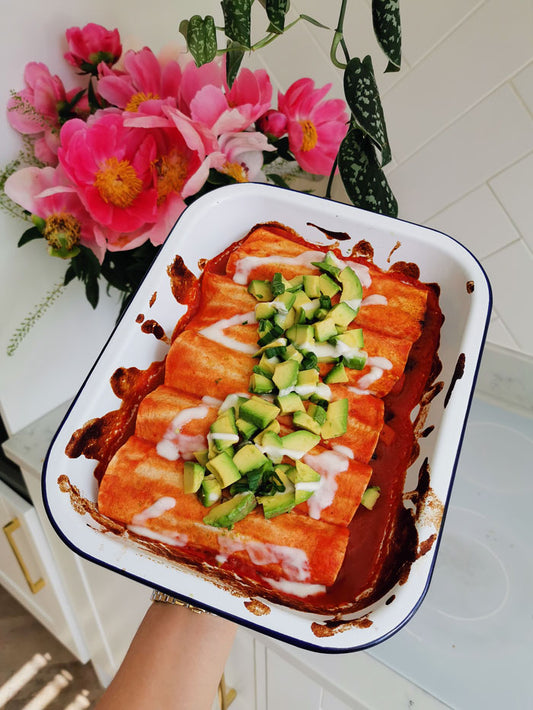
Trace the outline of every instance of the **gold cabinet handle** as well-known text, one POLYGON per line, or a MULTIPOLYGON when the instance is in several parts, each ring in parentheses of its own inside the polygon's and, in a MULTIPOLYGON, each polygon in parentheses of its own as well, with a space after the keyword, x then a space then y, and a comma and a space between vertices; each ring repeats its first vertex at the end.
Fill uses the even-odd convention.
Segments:
POLYGON ((14 532, 21 527, 20 522, 18 518, 14 518, 11 522, 5 525, 3 529, 9 544, 16 558, 27 583, 32 593, 35 594, 39 592, 45 585, 45 580, 41 578, 34 582, 31 578, 30 574, 19 549, 18 548, 13 536, 14 532))
POLYGON ((226 687, 225 678, 223 674, 218 687, 218 697, 220 710, 227 710, 237 695, 235 689, 226 687))

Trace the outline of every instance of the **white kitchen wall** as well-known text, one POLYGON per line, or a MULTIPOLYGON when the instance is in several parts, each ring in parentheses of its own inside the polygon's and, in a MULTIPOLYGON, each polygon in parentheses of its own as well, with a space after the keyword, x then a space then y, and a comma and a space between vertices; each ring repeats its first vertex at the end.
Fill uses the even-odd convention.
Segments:
MULTIPOLYGON (((376 43, 371 28, 370 0, 350 0, 345 23, 346 42, 353 57, 371 53, 381 89, 394 160, 386 171, 399 202, 401 218, 429 225, 457 238, 480 259, 493 285, 495 301, 488 342, 525 354, 533 354, 532 301, 530 282, 533 276, 533 0, 401 0, 404 60, 401 73, 382 74, 387 62, 376 43)), ((7 341, 18 324, 60 279, 65 267, 46 256, 40 243, 15 248, 23 225, 0 213, 0 401, 11 432, 73 395, 113 325, 117 302, 104 296, 103 306, 94 312, 86 305, 79 284, 71 284, 33 330, 12 358, 5 357, 7 341)), ((64 29, 92 21, 120 29, 122 36, 156 49, 179 40, 179 21, 196 13, 221 16, 218 0, 151 0, 150 4, 139 0, 79 0, 65 4, 63 0, 4 2, 10 6, 0 26, 0 104, 8 99, 10 89, 21 88, 25 62, 42 61, 63 77, 68 73, 62 58, 64 29)), ((341 76, 328 59, 332 33, 301 22, 287 35, 247 62, 250 67, 265 66, 281 91, 300 76, 311 76, 319 84, 333 82, 332 96, 341 96, 341 76)), ((340 2, 315 0, 292 0, 290 14, 307 13, 334 28, 340 2)), ((18 140, 0 110, 0 163, 5 163, 18 153, 18 140)), ((334 195, 343 200, 341 188, 334 195)))

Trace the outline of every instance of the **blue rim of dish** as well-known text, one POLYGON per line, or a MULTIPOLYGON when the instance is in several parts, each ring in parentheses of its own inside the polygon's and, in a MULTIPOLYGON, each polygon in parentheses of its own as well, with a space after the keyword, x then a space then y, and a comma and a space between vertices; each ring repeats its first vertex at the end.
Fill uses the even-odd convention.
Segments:
MULTIPOLYGON (((445 238, 457 244, 471 257, 484 277, 487 288, 486 316, 482 336, 479 341, 475 366, 470 390, 448 485, 439 530, 433 548, 433 555, 422 592, 405 617, 398 624, 376 639, 350 647, 338 647, 320 646, 279 632, 182 594, 101 560, 78 548, 63 532, 56 522, 49 504, 46 487, 48 462, 57 438, 98 363, 113 337, 122 320, 134 305, 135 298, 159 257, 160 252, 155 256, 127 307, 117 320, 114 327, 65 414, 49 445, 43 464, 41 480, 41 489, 44 507, 49 521, 59 538, 75 553, 85 559, 129 579, 165 593, 243 626, 294 646, 310 651, 327 654, 343 654, 356 652, 371 648, 391 638, 408 623, 420 607, 430 587, 437 559, 458 464, 488 331, 493 301, 491 284, 483 267, 475 255, 455 238, 443 232, 403 219, 372 213, 376 217, 385 221, 400 222, 441 234, 445 238)), ((251 187, 294 192, 290 189, 268 184, 243 183, 217 188, 216 193, 242 191, 251 187)), ((305 194, 306 198, 324 201, 362 212, 359 208, 323 197, 305 194)), ((166 244, 168 238, 174 231, 181 218, 188 211, 189 206, 177 219, 162 246, 166 244)), ((207 193, 204 197, 213 199, 212 193, 207 193)), ((199 198, 190 207, 198 204, 203 198, 199 198)), ((391 595, 390 589, 381 599, 391 595)), ((366 612, 362 608, 361 616, 366 612)))

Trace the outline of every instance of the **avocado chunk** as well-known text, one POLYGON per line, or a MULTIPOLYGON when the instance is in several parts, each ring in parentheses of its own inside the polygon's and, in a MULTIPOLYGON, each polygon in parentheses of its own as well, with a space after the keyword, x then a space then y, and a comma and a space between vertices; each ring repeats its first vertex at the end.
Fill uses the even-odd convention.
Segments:
POLYGON ((251 280, 248 286, 248 292, 252 295, 259 301, 271 301, 273 296, 270 281, 255 280, 251 280))
POLYGON ((271 393, 274 389, 274 385, 271 379, 264 375, 258 372, 253 372, 250 377, 249 386, 249 390, 254 393, 258 394, 271 393))
POLYGON ((196 462, 192 461, 185 461, 184 466, 184 470, 183 489, 185 493, 195 493, 199 490, 205 475, 205 470, 203 466, 196 462))
POLYGON ((272 318, 277 312, 276 307, 269 301, 262 302, 258 302, 255 307, 255 317, 258 321, 260 320, 272 318))
POLYGON ((253 396, 246 402, 241 405, 239 414, 241 418, 253 424, 263 430, 272 421, 277 417, 280 412, 280 408, 268 401, 259 397, 253 396))
POLYGON ((283 456, 283 443, 279 434, 271 430, 265 430, 256 438, 256 442, 266 456, 274 463, 281 463, 283 456))
POLYGON ((207 462, 206 467, 216 478, 220 484, 221 488, 225 488, 241 478, 241 473, 230 455, 225 450, 207 462))
POLYGON ((304 406, 302 400, 299 395, 295 392, 290 392, 283 395, 278 396, 276 400, 282 414, 288 414, 299 411, 304 411, 304 406))
POLYGON ((376 503, 380 495, 381 491, 380 486, 369 486, 365 491, 361 499, 361 503, 366 509, 372 510, 376 503))
POLYGON ((258 430, 258 427, 251 423, 239 417, 236 421, 236 425, 238 430, 240 434, 245 440, 249 440, 258 430))
POLYGON ((307 411, 307 413, 315 419, 321 426, 325 423, 327 414, 326 413, 326 408, 325 408, 319 404, 314 403, 310 401, 307 411))
POLYGON ((255 445, 250 443, 251 444, 247 444, 237 451, 232 460, 243 475, 266 464, 268 460, 266 456, 263 455, 255 445))
POLYGON ((348 376, 345 370, 343 363, 337 363, 323 378, 325 383, 329 384, 344 383, 348 381, 348 376))
POLYGON ((209 458, 209 453, 206 449, 202 451, 197 451, 193 452, 193 454, 196 460, 200 465, 205 467, 206 464, 209 458))
POLYGON ((239 441, 238 431, 235 422, 235 415, 233 406, 220 414, 210 427, 211 437, 218 451, 222 451, 227 449, 231 446, 239 441))
POLYGON ((285 491, 279 491, 271 495, 258 497, 258 501, 262 505, 265 518, 269 519, 290 511, 295 505, 295 490, 294 486, 290 480, 280 467, 276 467, 275 472, 285 487, 285 491))
POLYGON ((302 346, 306 344, 314 342, 314 330, 312 325, 308 325, 296 324, 287 330, 286 335, 289 340, 297 346, 302 346))
POLYGON ((303 356, 301 352, 295 348, 294 344, 290 344, 290 345, 286 347, 284 352, 282 356, 284 360, 294 360, 299 363, 301 363, 303 359, 303 356))
POLYGON ((342 289, 340 287, 328 274, 324 273, 319 276, 319 285, 321 294, 325 296, 332 297, 342 289))
POLYGON ((303 275, 303 287, 306 295, 311 299, 317 298, 321 295, 320 284, 320 277, 317 275, 303 275))
POLYGON ((212 508, 202 520, 205 524, 217 527, 222 527, 230 529, 238 522, 243 519, 256 507, 257 503, 253 492, 248 491, 237 494, 232 498, 217 505, 212 508))
POLYGON ((328 316, 330 318, 334 321, 335 324, 342 326, 348 326, 351 322, 356 316, 358 313, 345 302, 340 302, 331 309, 328 316))
POLYGON ((212 473, 204 477, 198 492, 200 500, 205 507, 210 507, 220 500, 221 496, 221 487, 218 481, 212 473))
POLYGON ((330 402, 327 410, 325 423, 322 425, 321 434, 323 439, 328 439, 340 436, 347 432, 348 414, 348 399, 344 398, 330 402))
POLYGON ((294 425, 298 427, 309 431, 315 434, 320 435, 321 431, 321 426, 314 418, 304 411, 296 411, 293 415, 293 421, 294 425))
POLYGON ((319 321, 314 324, 314 333, 315 339, 319 342, 323 342, 328 340, 338 335, 335 321, 331 318, 327 317, 323 320, 319 321))
POLYGON ((300 461, 295 461, 295 467, 290 469, 287 475, 294 485, 295 489, 295 504, 297 505, 309 499, 319 488, 321 478, 318 472, 308 465, 300 461))
POLYGON ((301 458, 320 442, 320 436, 306 430, 298 430, 281 437, 282 446, 285 454, 286 455, 296 460, 301 458))
POLYGON ((287 360, 276 365, 272 378, 274 383, 280 392, 288 390, 296 384, 299 370, 299 363, 295 360, 287 360))
POLYGON ((355 271, 347 265, 340 273, 338 277, 339 282, 342 284, 342 288, 341 301, 353 302, 362 299, 363 295, 363 291, 361 283, 355 271))

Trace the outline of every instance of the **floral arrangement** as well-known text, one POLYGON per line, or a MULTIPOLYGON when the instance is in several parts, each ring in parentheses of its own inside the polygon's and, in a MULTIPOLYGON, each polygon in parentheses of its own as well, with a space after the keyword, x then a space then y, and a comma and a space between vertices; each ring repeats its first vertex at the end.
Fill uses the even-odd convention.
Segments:
MULTIPOLYGON (((296 174, 329 176, 328 194, 334 173, 339 170, 348 195, 355 205, 394 215, 398 208, 381 169, 391 156, 370 56, 362 60, 349 58, 342 31, 346 0, 342 0, 339 21, 332 45, 332 63, 343 69, 346 100, 326 98, 331 85, 317 88, 311 78, 299 78, 273 101, 273 89, 267 71, 240 68, 246 52, 259 49, 290 28, 284 26, 289 2, 274 0, 262 2, 270 22, 265 36, 253 46, 250 39, 250 13, 253 0, 222 0, 226 46, 218 50, 214 18, 196 15, 180 25, 189 52, 168 50, 156 56, 150 48, 124 51, 119 32, 92 23, 66 30, 67 60, 75 87, 69 88, 41 62, 30 62, 25 68, 23 89, 12 94, 7 107, 10 125, 23 137, 24 151, 5 170, 1 180, 0 205, 32 222, 19 241, 19 246, 35 239, 45 239, 49 254, 68 261, 63 287, 76 277, 84 283, 87 298, 94 308, 98 303, 100 277, 123 294, 123 303, 131 296, 184 207, 205 192, 231 182, 268 181, 287 187, 296 174), (336 59, 337 48, 342 47, 346 62, 336 59)), ((399 18, 396 0, 374 0, 372 9, 375 33, 389 57, 389 69, 399 69, 399 18)), ((303 14, 295 20, 321 24, 303 14)), ((58 296, 60 286, 48 297, 50 302, 58 296)))

